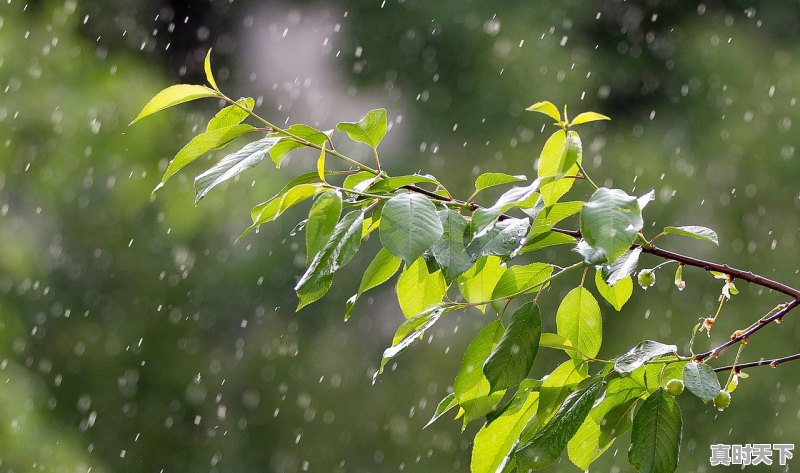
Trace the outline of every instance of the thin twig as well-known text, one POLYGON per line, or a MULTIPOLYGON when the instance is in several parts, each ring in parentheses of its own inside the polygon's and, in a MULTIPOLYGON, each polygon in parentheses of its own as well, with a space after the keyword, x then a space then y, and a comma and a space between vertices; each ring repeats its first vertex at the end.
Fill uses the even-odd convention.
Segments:
POLYGON ((704 353, 695 355, 695 359, 699 361, 705 360, 706 358, 718 356, 720 352, 730 346, 747 339, 752 335, 774 321, 782 319, 786 314, 800 304, 800 299, 795 299, 785 304, 781 309, 771 316, 760 319, 752 326, 748 329, 732 337, 727 341, 715 348, 704 353))
POLYGON ((721 372, 731 370, 737 373, 743 369, 761 366, 770 366, 774 368, 781 364, 786 362, 800 359, 800 353, 784 357, 757 361, 714 368, 714 372, 721 372))

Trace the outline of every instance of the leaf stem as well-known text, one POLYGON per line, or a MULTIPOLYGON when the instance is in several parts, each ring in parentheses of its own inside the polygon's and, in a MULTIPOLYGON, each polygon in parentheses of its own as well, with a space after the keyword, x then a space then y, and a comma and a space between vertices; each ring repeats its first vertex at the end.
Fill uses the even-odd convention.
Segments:
POLYGON ((583 167, 583 165, 579 162, 576 163, 579 169, 581 174, 586 182, 590 184, 590 185, 594 190, 598 190, 599 186, 593 181, 583 167))

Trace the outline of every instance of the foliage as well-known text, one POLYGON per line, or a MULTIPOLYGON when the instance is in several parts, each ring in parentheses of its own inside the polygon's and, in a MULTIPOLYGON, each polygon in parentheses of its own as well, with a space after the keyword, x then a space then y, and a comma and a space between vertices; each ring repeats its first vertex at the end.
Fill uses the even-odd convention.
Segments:
POLYGON ((388 129, 385 109, 370 110, 360 121, 338 123, 336 129, 373 150, 375 169, 335 150, 332 133, 298 123, 282 129, 254 112, 251 98, 231 99, 218 89, 210 69, 210 50, 204 67, 210 87, 180 84, 158 93, 133 122, 157 111, 198 98, 212 97, 230 104, 218 113, 207 130, 190 141, 170 162, 159 186, 191 161, 250 132, 266 134, 231 154, 197 177, 197 201, 220 182, 231 179, 257 164, 268 153, 277 167, 294 149, 309 148, 319 150, 318 171, 293 179, 273 198, 253 208, 251 230, 278 218, 287 209, 315 197, 305 223, 308 267, 295 286, 300 309, 327 294, 335 276, 360 250, 361 242, 377 230, 382 248, 365 272, 359 290, 347 303, 345 319, 350 317, 361 294, 388 281, 400 270, 396 285, 398 302, 406 319, 397 330, 374 375, 375 382, 388 363, 426 334, 439 320, 454 311, 473 308, 497 313, 467 347, 451 393, 440 402, 431 423, 456 406, 464 427, 477 419, 483 423, 473 443, 472 472, 541 470, 557 462, 566 450, 572 463, 585 470, 625 432, 631 429, 630 464, 640 472, 664 473, 677 471, 683 421, 672 387, 678 381, 703 402, 726 408, 740 373, 737 365, 713 368, 707 362, 738 341, 740 353, 749 335, 793 309, 800 299, 800 292, 758 275, 664 250, 653 245, 658 238, 671 234, 718 244, 717 233, 703 226, 668 226, 651 238, 645 237, 643 211, 654 198, 653 191, 637 196, 617 188, 598 187, 583 167, 583 145, 575 126, 609 118, 595 112, 583 112, 570 121, 566 106, 562 112, 551 102, 538 102, 527 109, 550 117, 558 128, 547 140, 538 159, 536 179, 489 172, 476 178, 474 194, 466 201, 455 199, 437 177, 426 175, 389 176, 381 167, 378 149, 388 129), (681 354, 676 345, 647 340, 610 359, 599 358, 603 339, 603 321, 600 304, 584 282, 593 267, 596 292, 619 312, 633 293, 633 282, 642 252, 665 259, 657 267, 640 269, 637 278, 643 290, 655 283, 655 273, 667 263, 678 262, 674 285, 683 290, 683 266, 700 267, 723 282, 717 313, 692 328, 688 354, 681 354), (696 354, 693 350, 694 337, 701 331, 710 332, 725 303, 737 294, 734 277, 775 290, 793 298, 712 351, 696 354), (577 285, 562 298, 555 315, 556 334, 542 333, 543 314, 538 303, 556 278, 582 274, 577 285), (524 263, 523 254, 535 251, 547 237, 552 245, 570 245, 574 251, 564 265, 543 261, 524 263), (563 350, 566 360, 541 380, 528 377, 540 347, 563 350), (513 185, 488 206, 477 206, 472 198, 489 187, 513 185), (581 201, 561 202, 577 181, 586 184, 581 201), (560 229, 554 225, 577 215, 579 230, 560 229), (716 372, 731 370, 727 390, 722 390, 716 372), (329 169, 327 157, 334 157, 350 168, 329 169), (241 123, 249 116, 258 126, 241 123))

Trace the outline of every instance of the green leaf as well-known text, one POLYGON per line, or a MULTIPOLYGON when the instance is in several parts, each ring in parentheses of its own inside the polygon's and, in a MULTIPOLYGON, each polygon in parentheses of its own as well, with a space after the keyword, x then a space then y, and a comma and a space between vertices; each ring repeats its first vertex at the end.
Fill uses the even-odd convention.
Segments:
MULTIPOLYGON (((573 343, 583 355, 594 357, 599 351, 602 341, 602 319, 599 305, 590 292, 581 286, 570 291, 560 304, 556 314, 557 332, 573 343)), ((581 357, 582 355, 573 352, 572 357, 581 357)))
POLYGON ((493 410, 504 395, 504 391, 490 392, 490 384, 483 372, 482 367, 503 335, 503 326, 500 321, 496 320, 482 329, 468 347, 464 355, 463 361, 454 383, 455 396, 459 404, 465 411, 464 420, 465 425, 471 421, 481 417, 493 410))
POLYGON ((624 374, 630 373, 642 366, 648 361, 660 356, 677 353, 677 346, 664 344, 650 340, 644 340, 625 354, 617 358, 614 367, 615 371, 624 374))
POLYGON ((711 401, 719 394, 721 387, 716 374, 711 367, 703 363, 692 362, 686 364, 683 370, 683 380, 687 389, 695 395, 705 402, 711 401))
POLYGON ((526 181, 527 177, 524 175, 511 175, 503 173, 488 172, 477 177, 475 181, 475 193, 477 193, 488 188, 501 185, 526 181))
POLYGON ((352 314, 355 304, 362 294, 371 289, 385 282, 393 276, 400 267, 402 260, 384 248, 381 248, 362 276, 361 282, 357 293, 346 302, 345 321, 349 319, 352 314))
POLYGON ((317 160, 317 172, 320 179, 324 181, 325 177, 325 167, 326 149, 324 146, 320 149, 320 153, 317 160))
POLYGON ((321 250, 330 239, 336 225, 341 215, 343 204, 341 194, 335 190, 329 190, 319 195, 310 209, 305 227, 306 251, 307 262, 310 262, 321 250))
POLYGON ((570 440, 575 434, 587 416, 605 383, 601 377, 590 381, 570 395, 552 419, 527 443, 517 450, 515 457, 519 471, 538 471, 544 469, 558 460, 570 440))
POLYGON ((376 381, 378 376, 382 373, 386 363, 410 346, 414 341, 418 339, 446 313, 452 310, 452 307, 433 307, 403 322, 398 328, 393 339, 392 346, 388 348, 384 351, 379 369, 373 376, 373 385, 376 381))
POLYGON ((423 175, 415 174, 413 175, 391 177, 380 180, 376 180, 367 188, 367 192, 374 193, 388 193, 405 186, 420 183, 427 183, 439 185, 439 183, 433 175, 423 175))
POLYGON ((678 379, 683 380, 684 368, 690 362, 686 361, 678 361, 665 364, 651 364, 645 365, 645 377, 647 386, 660 386, 671 379, 678 379))
POLYGON ((536 250, 553 246, 569 244, 576 244, 576 241, 574 237, 560 233, 551 232, 540 234, 528 239, 527 241, 520 251, 521 254, 536 250))
POLYGON ((581 209, 584 203, 580 201, 574 201, 570 202, 565 202, 557 203, 545 208, 534 218, 531 230, 529 235, 538 235, 544 233, 550 232, 554 225, 567 218, 578 213, 581 209))
POLYGON ((424 429, 433 424, 436 420, 442 416, 450 410, 458 405, 454 391, 443 398, 437 406, 434 414, 428 422, 423 428, 424 429))
POLYGON ((475 436, 471 459, 471 473, 499 473, 503 465, 508 463, 514 446, 523 430, 534 417, 538 405, 539 393, 531 389, 521 389, 514 396, 508 406, 503 413, 491 422, 483 426, 475 436))
POLYGON ((302 148, 307 146, 304 142, 308 142, 320 146, 324 145, 328 141, 331 132, 324 132, 303 124, 293 124, 285 130, 287 135, 291 135, 294 137, 285 136, 270 150, 270 156, 278 169, 288 153, 298 148, 302 148), (298 141, 293 137, 299 138, 302 142, 298 141))
POLYGON ((628 277, 634 273, 638 265, 639 258, 642 251, 641 247, 637 247, 624 253, 618 258, 609 264, 602 265, 601 269, 602 277, 609 285, 613 286, 623 279, 628 277))
POLYGON ((533 263, 529 265, 518 265, 507 268, 503 273, 496 285, 492 294, 491 299, 499 299, 517 294, 524 289, 527 289, 525 293, 538 291, 542 289, 542 285, 552 274, 553 266, 546 263, 533 263))
POLYGON ((571 341, 560 335, 553 333, 545 332, 541 334, 539 346, 544 347, 556 349, 560 349, 566 351, 575 351, 576 349, 575 345, 571 341))
MULTIPOLYGON (((557 181, 566 175, 575 167, 576 163, 580 161, 582 157, 582 143, 577 133, 573 131, 568 132, 566 140, 564 140, 563 147, 560 158, 556 167, 556 172, 554 176, 557 181)), ((540 177, 543 177, 540 171, 540 177)))
POLYGON ((171 177, 184 167, 199 157, 208 152, 222 147, 239 137, 249 132, 255 131, 255 128, 246 124, 239 124, 206 132, 196 136, 180 150, 170 162, 162 178, 160 183, 155 190, 158 190, 171 177))
POLYGON ((280 194, 265 202, 258 205, 251 210, 251 216, 253 223, 250 228, 257 228, 262 224, 276 220, 280 215, 293 206, 306 200, 314 196, 319 192, 323 190, 320 183, 304 183, 292 187, 280 194))
POLYGON ((644 402, 634 417, 631 438, 631 444, 628 456, 630 464, 641 473, 671 473, 677 470, 680 446, 682 423, 680 408, 674 397, 659 388, 644 402))
POLYGON ((376 175, 370 172, 364 171, 357 172, 359 173, 348 175, 344 180, 342 186, 343 188, 353 190, 358 190, 359 185, 364 183, 370 181, 360 189, 365 190, 369 185, 376 177, 376 175))
POLYGON ((412 264, 407 266, 402 272, 398 280, 396 288, 397 296, 403 314, 408 318, 423 311, 432 305, 439 304, 446 293, 447 285, 440 270, 437 270, 429 275, 425 259, 420 257, 412 264))
POLYGON ((558 109, 555 105, 548 101, 542 101, 534 104, 525 109, 528 111, 538 112, 544 114, 551 117, 557 122, 561 122, 561 117, 560 113, 558 109))
POLYGON ((583 112, 578 115, 571 121, 570 125, 574 126, 590 122, 601 120, 611 120, 610 118, 604 115, 594 112, 583 112))
POLYGON ((222 183, 235 177, 245 171, 254 167, 260 163, 268 153, 271 147, 281 139, 274 137, 268 137, 248 144, 239 150, 224 157, 218 163, 195 178, 194 183, 196 192, 195 203, 197 203, 209 192, 215 187, 222 183))
POLYGON ((637 198, 637 201, 639 205, 642 212, 650 202, 655 200, 655 190, 651 190, 643 195, 637 198))
POLYGON ((316 301, 325 295, 329 290, 332 285, 333 279, 333 275, 328 275, 303 286, 297 290, 297 294, 299 301, 296 311, 299 311, 306 306, 316 301))
POLYGON ((402 258, 407 264, 411 264, 438 240, 443 234, 443 228, 434 206, 426 197, 416 193, 402 193, 389 200, 384 206, 381 217, 382 221, 380 228, 380 239, 383 245, 394 254, 402 258))
MULTIPOLYGON (((498 282, 505 270, 499 257, 490 256, 478 259, 472 267, 457 278, 458 286, 460 292, 466 301, 470 303, 476 303, 486 301, 490 299, 498 282)), ((479 306, 478 309, 485 313, 485 306, 479 306)))
POLYGON ((385 109, 380 108, 369 111, 359 122, 342 122, 336 125, 337 130, 347 133, 352 140, 366 144, 375 149, 385 136, 387 129, 387 114, 385 109))
MULTIPOLYGON (((567 136, 564 130, 558 130, 550 136, 544 145, 537 163, 537 167, 538 177, 543 178, 549 176, 557 176, 562 170, 562 157, 564 153, 564 147, 567 136)), ((573 186, 575 179, 559 179, 554 182, 550 182, 542 185, 540 192, 545 206, 550 206, 556 203, 573 186)), ((578 166, 575 164, 568 169, 566 169, 565 174, 575 175, 578 171, 578 166)), ((583 159, 580 153, 577 158, 577 163, 583 159)))
POLYGON ((213 89, 219 91, 219 89, 213 76, 210 60, 211 54, 212 49, 210 47, 205 58, 204 64, 204 68, 207 81, 211 85, 213 89))
POLYGON ((364 216, 363 211, 352 211, 344 216, 340 222, 336 225, 329 239, 319 253, 314 257, 306 271, 295 287, 297 292, 307 284, 314 284, 322 278, 331 275, 350 261, 355 255, 360 247, 362 224, 364 216))
POLYGON ((517 387, 522 380, 526 378, 532 366, 538 350, 539 340, 542 330, 542 324, 539 306, 534 302, 527 302, 516 310, 512 316, 508 327, 500 340, 483 366, 483 371, 490 384, 492 392, 517 387))
POLYGON ((611 446, 617 437, 631 428, 634 410, 638 399, 631 399, 602 412, 597 412, 603 409, 603 403, 593 408, 587 416, 579 429, 568 443, 567 449, 569 459, 577 466, 584 471, 611 446))
POLYGON ((719 244, 718 237, 715 231, 709 228, 701 226, 682 226, 678 227, 668 226, 664 228, 663 232, 669 234, 675 234, 689 237, 713 243, 718 246, 719 244))
POLYGON ((385 282, 394 275, 399 268, 402 262, 400 259, 384 248, 381 248, 373 261, 365 271, 360 284, 358 292, 362 294, 371 289, 385 282))
POLYGON ((157 94, 147 103, 139 114, 129 125, 133 124, 145 117, 169 107, 197 99, 211 97, 219 97, 219 93, 214 90, 204 86, 199 85, 179 84, 168 87, 157 94))
POLYGON ((618 189, 599 188, 581 210, 580 226, 582 235, 592 247, 602 250, 610 263, 624 254, 630 247, 636 238, 637 233, 643 228, 643 222, 640 208, 635 198, 618 189))
POLYGON ((443 228, 443 233, 441 237, 431 248, 431 252, 440 267, 445 278, 449 282, 472 267, 473 260, 466 251, 465 238, 469 222, 455 210, 447 209, 437 212, 443 228))
POLYGON ((515 207, 529 207, 534 205, 537 199, 536 192, 539 187, 539 180, 535 180, 530 185, 523 187, 514 187, 505 192, 491 207, 481 207, 474 211, 472 218, 472 225, 475 233, 480 234, 490 227, 498 219, 500 215, 515 207))
POLYGON ((537 418, 541 424, 546 423, 566 398, 578 385, 582 381, 587 378, 588 366, 586 362, 570 359, 560 365, 554 370, 544 379, 542 384, 539 405, 537 413, 537 418))
POLYGON ((520 249, 525 237, 529 230, 530 224, 528 219, 522 219, 510 218, 498 222, 482 234, 474 238, 469 244, 466 249, 471 258, 476 259, 483 256, 492 255, 507 257, 511 256, 520 249))
POLYGON ((619 311, 630 298, 633 291, 633 282, 631 277, 627 276, 623 279, 618 281, 611 287, 604 281, 600 271, 595 271, 595 284, 600 295, 618 311, 619 311))
POLYGON ((573 250, 583 256, 584 262, 588 265, 599 265, 606 262, 607 260, 605 253, 601 250, 593 247, 583 239, 581 239, 573 250))
POLYGON ((206 131, 211 131, 215 129, 223 128, 239 124, 248 116, 248 112, 242 109, 242 107, 246 108, 248 110, 252 110, 254 106, 254 99, 250 98, 243 98, 236 101, 241 107, 236 105, 230 105, 220 110, 208 123, 206 131))

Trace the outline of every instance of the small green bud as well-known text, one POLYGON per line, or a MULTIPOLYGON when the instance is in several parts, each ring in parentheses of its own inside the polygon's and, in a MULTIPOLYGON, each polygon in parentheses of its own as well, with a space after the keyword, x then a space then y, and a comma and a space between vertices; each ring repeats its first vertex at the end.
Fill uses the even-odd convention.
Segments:
POLYGON ((637 280, 639 285, 645 290, 651 286, 655 284, 655 272, 651 269, 644 269, 639 272, 637 280))
POLYGON ((714 399, 714 405, 721 411, 728 407, 731 402, 731 397, 730 393, 724 390, 721 390, 714 399))
POLYGON ((681 395, 684 391, 684 382, 679 379, 670 379, 665 386, 667 392, 673 396, 677 396, 681 395))
POLYGON ((674 282, 678 290, 683 290, 685 287, 685 283, 682 278, 683 269, 684 265, 683 264, 679 264, 675 274, 674 282))

